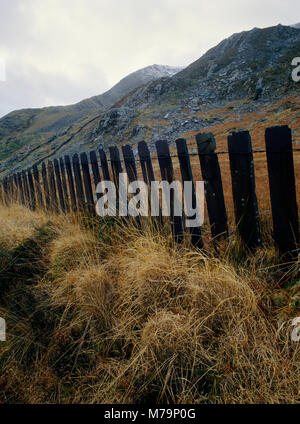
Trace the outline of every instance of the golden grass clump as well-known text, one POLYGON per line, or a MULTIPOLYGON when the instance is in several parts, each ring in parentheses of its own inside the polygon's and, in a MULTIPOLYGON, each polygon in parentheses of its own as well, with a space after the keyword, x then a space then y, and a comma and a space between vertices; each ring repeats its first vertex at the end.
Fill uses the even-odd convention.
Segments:
POLYGON ((48 216, 41 211, 33 211, 23 206, 15 204, 9 206, 5 206, 0 203, 0 245, 9 250, 14 248, 33 235, 36 229, 41 227, 47 223, 49 219, 48 216))
POLYGON ((119 310, 127 330, 130 323, 134 327, 142 323, 150 316, 160 310, 166 309, 175 313, 191 313, 200 320, 208 321, 212 327, 213 322, 218 314, 223 316, 221 322, 214 325, 219 329, 229 320, 235 317, 239 320, 246 319, 255 311, 257 296, 251 288, 251 281, 239 277, 233 267, 215 259, 206 257, 203 253, 176 249, 169 247, 167 241, 160 237, 140 236, 128 246, 123 248, 121 254, 112 259, 119 268, 120 296, 119 310))
POLYGON ((49 249, 49 253, 50 269, 58 280, 62 279, 65 273, 79 266, 90 265, 94 262, 97 262, 98 255, 97 250, 97 241, 95 236, 89 231, 84 231, 78 222, 68 222, 67 218, 63 217, 60 221, 59 217, 56 219, 57 223, 56 237, 52 242, 49 249))
POLYGON ((147 355, 143 355, 143 357, 148 356, 146 363, 149 366, 149 361, 154 360, 155 362, 159 359, 162 363, 167 360, 174 359, 175 356, 180 357, 181 360, 189 360, 195 348, 196 336, 193 330, 193 323, 191 323, 189 317, 172 312, 160 311, 148 320, 145 324, 141 334, 141 343, 146 349, 147 355))
POLYGON ((133 325, 142 324, 148 316, 165 307, 174 308, 180 307, 182 303, 181 298, 184 294, 188 276, 187 270, 182 267, 182 263, 171 251, 164 240, 159 237, 155 239, 149 236, 149 238, 140 236, 129 245, 124 247, 113 259, 119 270, 118 274, 119 282, 120 299, 119 308, 120 315, 124 318, 124 322, 129 325, 131 319, 133 325))
POLYGON ((189 400, 191 395, 196 396, 199 401, 209 401, 210 396, 221 403, 224 395, 227 402, 280 402, 280 392, 275 392, 284 381, 294 381, 294 389, 289 390, 290 401, 297 396, 297 381, 295 377, 300 372, 299 350, 282 358, 280 341, 270 311, 266 313, 265 282, 258 288, 257 276, 240 269, 240 276, 233 267, 219 260, 206 257, 201 253, 171 248, 161 239, 141 236, 125 247, 112 260, 119 265, 120 298, 116 312, 120 331, 128 344, 132 343, 135 354, 138 359, 132 366, 131 373, 144 390, 139 390, 140 397, 154 391, 158 399, 172 402, 189 400), (257 371, 261 384, 257 387, 257 371))
POLYGON ((93 321, 95 326, 99 332, 104 331, 112 327, 113 321, 113 311, 114 301, 116 294, 116 287, 105 267, 101 265, 93 266, 94 265, 83 268, 76 268, 66 273, 63 279, 53 287, 48 286, 48 293, 52 303, 55 306, 62 306, 68 311, 72 310, 72 319, 85 323, 93 321))
POLYGON ((37 277, 35 285, 24 285, 23 293, 12 291, 1 309, 1 315, 7 317, 9 343, 0 347, 0 366, 5 381, 0 388, 0 398, 7 402, 46 402, 115 403, 129 402, 210 403, 299 403, 300 359, 300 345, 290 340, 292 317, 300 316, 296 278, 290 280, 286 287, 276 288, 278 281, 283 281, 278 270, 272 275, 274 256, 268 264, 268 254, 258 253, 237 259, 236 243, 231 255, 229 244, 217 256, 211 251, 198 251, 186 245, 174 245, 170 238, 150 229, 141 231, 133 227, 99 222, 91 227, 79 219, 69 215, 62 217, 48 217, 55 230, 42 253, 45 269, 37 277), (110 230, 109 237, 103 237, 104 228, 110 230), (280 294, 280 304, 275 302, 276 293, 280 294), (17 305, 12 302, 19 295, 17 305))

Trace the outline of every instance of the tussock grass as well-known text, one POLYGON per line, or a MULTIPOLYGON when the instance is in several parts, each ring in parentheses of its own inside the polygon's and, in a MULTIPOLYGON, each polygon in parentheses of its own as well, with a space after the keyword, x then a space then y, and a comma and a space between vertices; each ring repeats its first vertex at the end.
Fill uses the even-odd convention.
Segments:
MULTIPOLYGON (((1 227, 0 244, 8 256, 16 246, 33 245, 34 257, 41 267, 29 267, 29 272, 10 278, 13 283, 6 285, 6 292, 0 301, 0 316, 7 318, 8 340, 0 345, 0 402, 46 403, 50 402, 71 403, 119 403, 123 402, 140 403, 150 402, 189 403, 300 403, 300 345, 290 340, 292 318, 300 315, 298 270, 300 264, 278 266, 275 250, 267 245, 252 254, 243 255, 238 241, 235 236, 221 246, 218 255, 213 249, 195 250, 186 243, 180 246, 174 244, 169 236, 160 233, 150 226, 142 230, 116 221, 77 217, 73 215, 52 216, 15 206, 11 208, 0 208, 0 219, 6 222, 7 227, 1 227)), ((18 253, 24 258, 23 267, 29 258, 24 249, 18 253)), ((0 278, 6 278, 6 269, 0 267, 0 278)))
POLYGON ((13 205, 8 208, 0 203, 0 231, 1 235, 0 240, 0 248, 11 249, 18 246, 24 241, 32 236, 35 230, 43 226, 48 222, 48 218, 42 211, 34 212, 24 206, 18 205, 13 205))

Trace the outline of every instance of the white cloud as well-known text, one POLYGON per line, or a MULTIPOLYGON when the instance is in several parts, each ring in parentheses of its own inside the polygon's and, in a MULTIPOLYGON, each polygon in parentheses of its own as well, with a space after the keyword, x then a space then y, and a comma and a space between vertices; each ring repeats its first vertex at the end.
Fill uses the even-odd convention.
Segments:
POLYGON ((0 82, 5 82, 6 78, 6 73, 5 60, 0 58, 0 82))
POLYGON ((298 0, 267 0, 263 2, 259 0, 215 0, 210 2, 201 0, 23 0, 0 0, 0 58, 5 59, 7 64, 7 83, 0 82, 0 115, 15 108, 44 106, 51 104, 68 104, 105 91, 127 74, 145 66, 155 63, 174 65, 187 65, 201 56, 206 50, 233 33, 253 28, 273 25, 293 23, 300 8, 298 0))

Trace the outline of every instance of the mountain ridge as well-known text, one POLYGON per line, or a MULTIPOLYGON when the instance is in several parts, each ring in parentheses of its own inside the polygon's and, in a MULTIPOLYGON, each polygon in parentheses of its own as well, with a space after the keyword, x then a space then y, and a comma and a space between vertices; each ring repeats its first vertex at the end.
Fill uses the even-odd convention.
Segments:
MULTIPOLYGON (((171 76, 183 68, 179 67, 174 67, 166 65, 158 65, 154 64, 140 69, 124 77, 114 86, 109 90, 102 94, 81 101, 75 104, 66 106, 52 106, 40 108, 32 108, 17 110, 9 113, 0 119, 0 170, 7 167, 1 161, 5 161, 13 154, 24 148, 30 147, 32 143, 55 143, 57 138, 65 136, 72 128, 75 123, 84 123, 111 106, 125 95, 136 89, 140 86, 163 76, 171 76)), ((16 159, 13 155, 12 162, 16 159)))
MULTIPOLYGON (((110 144, 135 143, 142 139, 150 141, 162 137, 172 140, 188 131, 199 130, 209 127, 214 121, 202 118, 205 111, 221 106, 233 101, 247 101, 249 106, 242 105, 237 111, 237 115, 251 109, 258 109, 262 105, 267 105, 285 96, 299 95, 299 86, 291 78, 291 59, 300 54, 300 29, 288 26, 278 25, 262 29, 258 28, 234 34, 221 42, 187 67, 171 76, 166 76, 153 80, 133 89, 111 106, 103 110, 97 109, 76 121, 59 133, 54 131, 47 133, 48 138, 43 138, 41 132, 35 132, 33 140, 26 140, 25 147, 17 150, 8 158, 3 168, 10 168, 24 157, 24 151, 27 147, 25 164, 39 163, 45 158, 54 157, 58 154, 73 153, 110 144), (33 148, 35 153, 29 156, 33 148)), ((26 116, 27 121, 31 119, 34 127, 34 117, 26 116)), ((23 130, 22 134, 30 138, 29 133, 23 130)), ((217 116, 214 122, 223 118, 217 116)))
POLYGON ((124 96, 140 86, 165 76, 171 77, 184 68, 182 67, 174 67, 167 65, 160 65, 154 64, 140 69, 127 75, 110 89, 102 94, 85 99, 73 105, 68 106, 71 108, 79 108, 87 103, 92 102, 95 104, 95 108, 101 107, 106 108, 110 107, 124 96))

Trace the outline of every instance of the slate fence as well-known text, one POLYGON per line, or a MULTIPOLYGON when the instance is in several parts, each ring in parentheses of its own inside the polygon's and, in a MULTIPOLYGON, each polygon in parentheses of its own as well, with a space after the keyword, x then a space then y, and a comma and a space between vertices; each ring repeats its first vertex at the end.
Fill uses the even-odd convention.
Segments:
MULTIPOLYGON (((80 212, 95 214, 96 188, 101 180, 111 180, 118 186, 118 174, 126 171, 129 183, 138 179, 139 171, 146 184, 150 185, 155 179, 153 160, 148 144, 142 140, 138 145, 136 156, 130 145, 122 146, 122 159, 118 147, 110 147, 108 154, 102 149, 88 153, 75 154, 71 159, 68 155, 42 164, 39 169, 36 165, 31 168, 4 178, 0 184, 2 202, 6 205, 18 201, 34 210, 39 207, 59 213, 80 212)), ((228 135, 228 152, 216 152, 216 143, 212 133, 200 133, 196 136, 197 150, 204 184, 207 209, 212 237, 215 242, 228 236, 228 222, 219 161, 219 153, 228 154, 230 165, 235 221, 240 236, 246 248, 253 249, 261 245, 261 233, 255 183, 255 174, 251 138, 248 131, 240 131, 228 135)), ((265 130, 265 141, 273 225, 273 237, 280 254, 287 259, 297 259, 299 244, 299 225, 294 166, 294 153, 300 149, 293 149, 291 129, 287 126, 276 126, 265 130)), ((157 141, 155 144, 161 179, 171 183, 174 179, 173 157, 167 141, 157 141)), ((176 144, 176 160, 178 160, 182 181, 194 181, 190 153, 185 139, 177 139, 176 144)), ((190 232, 192 244, 200 248, 204 246, 200 227, 185 229, 183 218, 171 214, 170 222, 175 239, 179 242, 183 239, 186 232, 190 232)), ((193 208, 196 204, 195 187, 193 182, 192 198, 193 208)))

